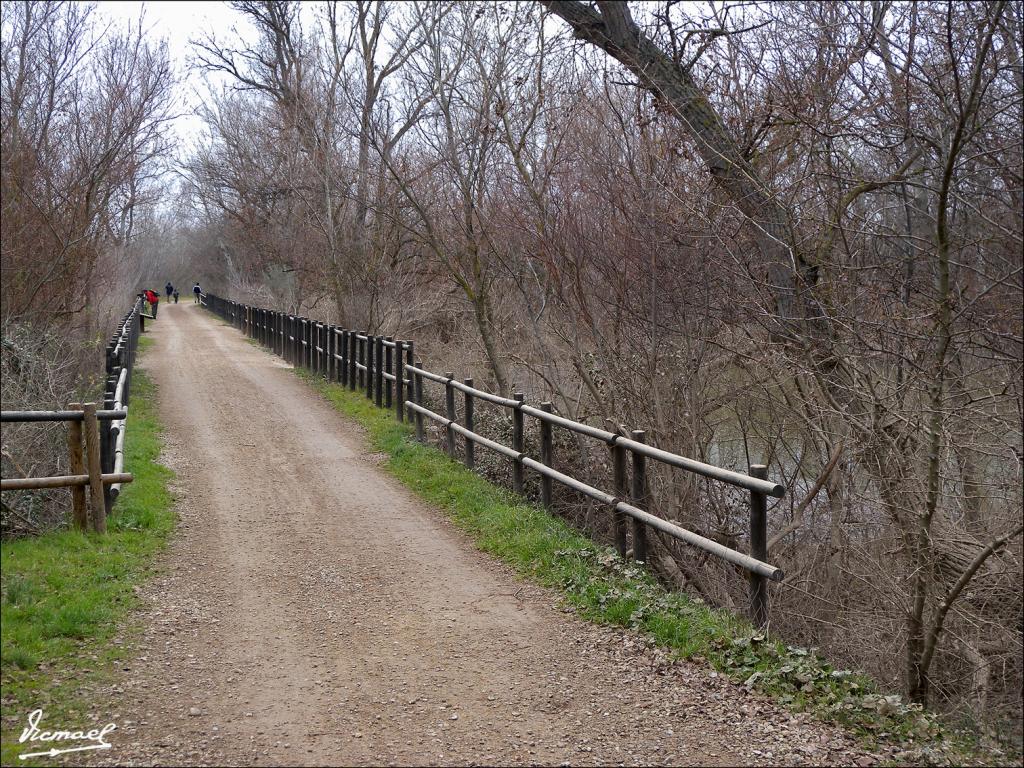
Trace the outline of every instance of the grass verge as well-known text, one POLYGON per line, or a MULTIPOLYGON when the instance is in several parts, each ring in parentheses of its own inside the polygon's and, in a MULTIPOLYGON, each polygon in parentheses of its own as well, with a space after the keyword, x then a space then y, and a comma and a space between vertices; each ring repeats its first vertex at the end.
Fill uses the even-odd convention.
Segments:
POLYGON ((436 449, 414 441, 410 426, 398 423, 390 411, 377 409, 366 397, 298 370, 297 374, 325 396, 337 410, 364 426, 373 449, 387 454, 386 469, 428 502, 441 508, 484 550, 512 565, 520 574, 540 584, 560 590, 578 615, 596 622, 635 629, 685 659, 705 663, 743 685, 767 694, 787 707, 845 727, 861 737, 870 748, 891 743, 906 750, 901 761, 938 764, 1004 762, 1006 757, 979 755, 969 733, 943 728, 932 714, 895 696, 882 694, 868 676, 834 668, 811 650, 789 646, 754 629, 747 621, 681 593, 664 590, 647 571, 570 528, 564 521, 483 479, 436 449))
MULTIPOLYGON (((40 727, 79 729, 94 727, 93 720, 108 722, 109 713, 94 713, 95 702, 89 701, 85 690, 110 679, 115 663, 127 654, 126 645, 112 642, 138 603, 134 588, 147 578, 153 556, 163 548, 174 525, 173 498, 167 486, 174 473, 159 463, 162 428, 156 416, 155 387, 144 371, 135 369, 125 462, 135 481, 124 486, 104 536, 67 530, 1 543, 2 575, 0 582, 0 695, 3 705, 0 750, 3 765, 33 764, 16 758, 26 748, 17 742, 29 712, 41 707, 45 714, 40 727)), ((148 347, 152 340, 143 336, 141 349, 148 347)))

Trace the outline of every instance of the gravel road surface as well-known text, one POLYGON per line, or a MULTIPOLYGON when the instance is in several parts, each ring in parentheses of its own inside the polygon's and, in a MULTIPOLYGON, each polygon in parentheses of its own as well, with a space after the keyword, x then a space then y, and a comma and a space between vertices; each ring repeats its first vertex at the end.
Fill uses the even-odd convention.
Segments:
POLYGON ((164 306, 150 332, 156 342, 142 363, 159 385, 159 409, 167 429, 166 462, 176 471, 181 523, 145 590, 144 631, 108 693, 114 704, 97 719, 118 722, 109 754, 82 756, 83 761, 117 764, 212 765, 668 764, 681 765, 873 764, 884 756, 865 754, 846 733, 791 714, 698 665, 673 662, 634 633, 594 626, 565 611, 555 593, 524 583, 502 564, 479 552, 449 522, 378 467, 360 432, 273 356, 192 303, 164 306))

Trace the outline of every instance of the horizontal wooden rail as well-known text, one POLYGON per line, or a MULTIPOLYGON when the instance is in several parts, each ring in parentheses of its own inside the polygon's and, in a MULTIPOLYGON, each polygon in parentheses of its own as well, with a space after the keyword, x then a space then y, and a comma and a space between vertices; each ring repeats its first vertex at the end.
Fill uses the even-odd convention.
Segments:
MULTIPOLYGON (((53 422, 60 422, 83 421, 85 414, 81 411, 69 410, 65 411, 0 411, 0 422, 8 423, 53 422)), ((126 418, 127 412, 123 410, 98 410, 96 414, 97 418, 102 421, 120 420, 126 418)))
POLYGON ((462 382, 452 379, 451 383, 454 388, 465 393, 470 394, 474 397, 500 406, 512 408, 521 408, 523 404, 518 401, 496 395, 477 389, 462 382))
POLYGON ((421 375, 423 378, 443 384, 450 380, 444 376, 439 375, 413 365, 407 365, 406 370, 414 374, 421 375))
POLYGON ((616 440, 617 436, 604 430, 584 424, 523 404, 517 406, 525 413, 541 420, 587 436, 593 437, 610 445, 616 440))
MULTIPOLYGON (((87 474, 81 475, 69 475, 40 478, 12 478, 0 480, 0 490, 20 490, 58 488, 89 485, 91 477, 87 474)), ((105 473, 99 477, 104 484, 125 483, 133 482, 133 475, 129 473, 105 473)))
POLYGON ((719 543, 664 520, 625 502, 619 501, 615 506, 616 510, 624 513, 659 530, 753 573, 778 582, 784 578, 784 572, 777 567, 729 548, 719 543))
POLYGON ((632 451, 676 467, 752 491, 780 498, 786 494, 785 486, 772 482, 686 458, 624 437, 618 437, 616 443, 632 451))
POLYGON ((521 461, 527 456, 510 448, 480 435, 455 422, 451 422, 452 429, 467 439, 477 444, 483 445, 498 453, 516 461, 521 461))
POLYGON ((407 409, 427 417, 446 426, 450 421, 446 418, 412 401, 407 401, 406 404, 407 409))

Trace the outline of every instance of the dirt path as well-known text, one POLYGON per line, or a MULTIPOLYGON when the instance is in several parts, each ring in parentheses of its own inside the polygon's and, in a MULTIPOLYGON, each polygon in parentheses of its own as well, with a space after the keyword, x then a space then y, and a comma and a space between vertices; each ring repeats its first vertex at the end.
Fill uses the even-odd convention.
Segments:
POLYGON ((374 465, 360 434, 275 358, 192 304, 162 306, 145 365, 159 385, 161 414, 168 429, 167 461, 179 474, 182 522, 157 576, 147 589, 146 628, 136 656, 115 686, 115 748, 104 758, 119 764, 707 764, 872 763, 842 732, 793 717, 698 666, 669 662, 634 634, 588 625, 560 609, 554 594, 522 583, 501 565, 477 551, 435 511, 374 465))

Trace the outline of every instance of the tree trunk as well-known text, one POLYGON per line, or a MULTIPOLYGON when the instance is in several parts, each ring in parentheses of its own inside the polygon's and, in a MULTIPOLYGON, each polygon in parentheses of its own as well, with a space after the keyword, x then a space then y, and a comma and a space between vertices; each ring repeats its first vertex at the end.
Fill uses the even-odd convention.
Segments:
POLYGON ((577 37, 601 48, 628 68, 645 87, 670 106, 692 138, 713 179, 754 227, 757 244, 764 258, 768 281, 773 292, 777 311, 785 326, 792 326, 797 318, 796 277, 798 270, 812 283, 814 270, 804 263, 796 250, 787 212, 745 159, 706 96, 687 72, 636 27, 626 2, 598 2, 600 13, 575 0, 542 0, 543 4, 569 24, 577 37))
POLYGON ((507 395, 509 391, 507 371, 494 337, 494 328, 492 307, 489 296, 485 290, 479 290, 474 293, 473 302, 474 314, 491 370, 494 376, 499 394, 507 395))

